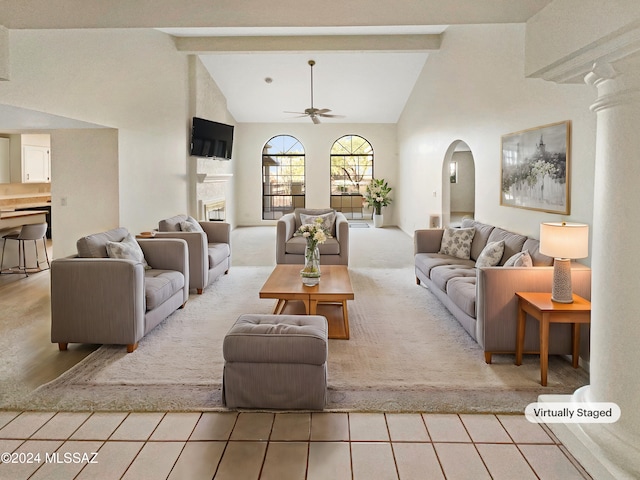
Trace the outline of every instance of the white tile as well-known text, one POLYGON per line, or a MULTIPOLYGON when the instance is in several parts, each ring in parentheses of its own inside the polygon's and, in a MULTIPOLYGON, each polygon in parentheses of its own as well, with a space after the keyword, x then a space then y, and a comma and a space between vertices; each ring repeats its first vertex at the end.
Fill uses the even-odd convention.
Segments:
POLYGON ((244 412, 239 414, 235 426, 231 435, 231 440, 242 440, 265 441, 269 439, 274 419, 274 414, 269 413, 251 412, 244 412))
POLYGON ((237 417, 237 413, 215 412, 204 412, 200 418, 189 440, 228 440, 236 422, 237 417))
POLYGON ((9 479, 14 480, 27 479, 38 469, 45 464, 45 457, 52 454, 62 445, 62 441, 42 441, 30 440, 22 444, 12 455, 15 455, 15 462, 4 463, 0 464, 0 479, 9 479))
POLYGON ((529 422, 524 415, 497 415, 498 419, 511 437, 515 443, 535 443, 550 444, 554 443, 553 439, 547 434, 540 424, 529 422))
POLYGON ((0 453, 4 453, 6 452, 10 453, 17 449, 23 442, 24 444, 24 440, 20 440, 16 439, 12 440, 4 440, 0 439, 0 453))
POLYGON ((15 418, 20 414, 20 412, 4 411, 0 411, 0 429, 3 427, 15 418))
POLYGON ((184 442, 148 442, 144 446, 135 459, 122 478, 122 480, 151 480, 164 479, 168 477, 184 446, 184 442))
POLYGON ((395 442, 401 441, 420 442, 426 442, 430 440, 421 414, 385 414, 391 440, 395 442))
POLYGON ((445 476, 447 480, 467 480, 471 479, 476 480, 490 480, 491 478, 489 474, 473 444, 453 443, 435 443, 434 447, 443 469, 445 476))
POLYGON ((383 413, 350 413, 349 416, 350 441, 389 441, 389 437, 385 417, 383 413))
POLYGON ((210 480, 213 478, 223 453, 226 446, 226 442, 214 441, 199 441, 195 442, 187 442, 167 480, 210 480))
POLYGON ((444 476, 439 462, 436 456, 432 444, 428 443, 392 443, 393 449, 400 480, 412 480, 422 478, 433 480, 444 480, 444 476))
POLYGON ((27 439, 43 426, 48 421, 56 414, 52 412, 23 412, 0 430, 0 438, 7 439, 27 439))
POLYGON ((351 449, 353 476, 353 480, 368 480, 372 479, 381 480, 397 480, 398 478, 393 455, 390 443, 385 442, 371 443, 363 443, 355 442, 351 444, 351 449))
POLYGON ((139 413, 130 413, 127 417, 114 432, 110 439, 111 440, 144 441, 149 438, 161 420, 164 415, 163 413, 139 413))
POLYGON ((496 443, 512 443, 511 439, 495 415, 483 414, 462 414, 460 417, 473 442, 496 443))
POLYGON ((78 473, 87 465, 92 461, 98 461, 94 453, 98 452, 103 443, 99 441, 66 441, 56 452, 57 454, 55 462, 43 464, 29 480, 66 480, 75 478, 78 473))
POLYGON ((78 429, 70 438, 72 440, 107 440, 124 420, 128 414, 122 412, 98 412, 91 415, 78 429))
POLYGON ((557 445, 534 445, 524 444, 518 446, 524 456, 541 480, 552 480, 556 479, 571 480, 584 480, 581 474, 557 445))
POLYGON ((491 475, 494 480, 510 480, 514 479, 523 480, 536 480, 536 476, 516 446, 512 444, 475 444, 491 475))
POLYGON ((31 437, 34 439, 59 439, 66 440, 90 417, 91 413, 70 412, 59 412, 31 437))
POLYGON ((310 437, 311 417, 311 413, 283 413, 275 415, 271 436, 271 441, 308 441, 310 437))
POLYGON ((141 442, 113 441, 115 442, 105 442, 98 452, 97 463, 88 464, 74 480, 119 480, 125 473, 145 443, 141 442))
POLYGON ((165 440, 178 441, 186 441, 192 433, 200 417, 200 413, 170 413, 166 414, 149 439, 152 441, 165 440))
POLYGON ((463 424, 458 415, 452 414, 423 414, 426 426, 432 442, 472 442, 465 429, 463 424))
POLYGON ((309 446, 309 455, 307 480, 325 480, 329 479, 336 480, 352 480, 351 467, 350 446, 348 442, 311 442, 309 446))
POLYGON ((311 441, 349 441, 349 426, 348 415, 345 413, 312 413, 311 422, 311 441))
POLYGON ((269 442, 264 463, 260 476, 260 480, 297 480, 305 478, 307 463, 308 443, 304 442, 269 442))
POLYGON ((241 441, 236 442, 230 441, 226 448, 216 474, 215 479, 220 480, 258 479, 259 473, 263 464, 267 442, 241 441))

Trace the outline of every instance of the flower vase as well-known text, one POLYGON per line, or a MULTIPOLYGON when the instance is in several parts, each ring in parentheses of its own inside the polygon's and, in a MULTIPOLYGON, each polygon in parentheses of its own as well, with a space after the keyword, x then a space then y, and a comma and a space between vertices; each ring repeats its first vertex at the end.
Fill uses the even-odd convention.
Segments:
POLYGON ((305 249, 305 262, 304 267, 300 272, 303 284, 309 286, 317 285, 320 281, 321 272, 320 271, 320 253, 318 247, 316 246, 312 248, 307 245, 305 249))
POLYGON ((379 213, 374 213, 373 216, 373 223, 374 227, 379 228, 383 226, 383 214, 379 213))

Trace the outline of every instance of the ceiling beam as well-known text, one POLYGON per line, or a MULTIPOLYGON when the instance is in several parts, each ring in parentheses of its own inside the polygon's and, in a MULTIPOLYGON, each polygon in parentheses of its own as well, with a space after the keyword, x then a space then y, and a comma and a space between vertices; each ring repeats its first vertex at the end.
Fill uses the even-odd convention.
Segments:
POLYGON ((304 51, 390 51, 399 52, 432 51, 440 49, 442 34, 413 34, 411 35, 327 35, 305 36, 227 36, 205 37, 174 37, 175 46, 181 53, 198 54, 232 52, 281 52, 304 51))

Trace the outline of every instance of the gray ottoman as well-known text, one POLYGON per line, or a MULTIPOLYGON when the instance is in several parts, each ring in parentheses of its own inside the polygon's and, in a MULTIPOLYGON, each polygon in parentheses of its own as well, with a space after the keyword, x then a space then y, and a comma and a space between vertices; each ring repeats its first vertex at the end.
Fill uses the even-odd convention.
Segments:
POLYGON ((327 379, 327 321, 325 316, 245 314, 239 317, 224 339, 223 345, 224 367, 222 400, 228 408, 303 409, 322 410, 325 406, 327 379))

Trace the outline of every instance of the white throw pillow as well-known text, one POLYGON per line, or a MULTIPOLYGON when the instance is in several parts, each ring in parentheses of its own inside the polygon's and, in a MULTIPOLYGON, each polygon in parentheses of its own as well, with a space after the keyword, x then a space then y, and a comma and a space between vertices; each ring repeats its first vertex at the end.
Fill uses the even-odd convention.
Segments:
POLYGON ((197 220, 189 216, 186 221, 183 221, 179 223, 181 231, 190 232, 202 232, 204 231, 202 227, 197 220))
POLYGON ((128 234, 121 242, 114 242, 110 241, 106 243, 106 248, 109 258, 132 260, 138 262, 142 263, 145 269, 149 269, 151 268, 145 260, 143 252, 138 243, 132 235, 128 234))
POLYGON ((446 228, 444 232, 439 253, 448 255, 463 259, 470 259, 471 244, 475 233, 475 227, 470 228, 446 228))
POLYGON ((320 218, 322 221, 322 227, 328 235, 332 232, 336 217, 335 212, 329 212, 324 214, 318 215, 311 215, 300 213, 300 220, 302 225, 309 224, 314 224, 317 218, 320 218))
POLYGON ((525 267, 533 267, 532 259, 528 250, 524 250, 515 254, 511 257, 505 262, 504 266, 525 267))
POLYGON ((498 265, 503 255, 504 251, 504 242, 505 241, 501 240, 496 242, 489 242, 484 248, 478 258, 476 262, 476 268, 483 267, 487 267, 494 266, 498 265))

